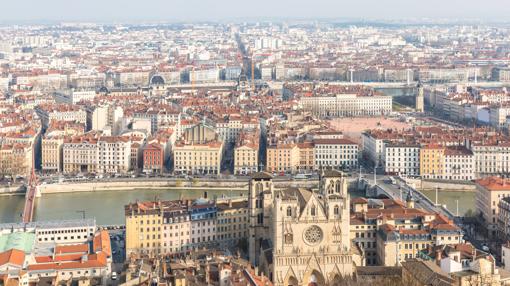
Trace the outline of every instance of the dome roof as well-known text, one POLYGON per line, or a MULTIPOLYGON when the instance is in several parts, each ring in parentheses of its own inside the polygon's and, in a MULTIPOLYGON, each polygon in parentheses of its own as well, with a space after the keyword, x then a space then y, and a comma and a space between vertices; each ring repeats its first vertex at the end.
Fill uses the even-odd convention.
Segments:
POLYGON ((150 83, 152 85, 164 85, 165 83, 165 82, 162 76, 158 75, 155 75, 151 78, 150 83))

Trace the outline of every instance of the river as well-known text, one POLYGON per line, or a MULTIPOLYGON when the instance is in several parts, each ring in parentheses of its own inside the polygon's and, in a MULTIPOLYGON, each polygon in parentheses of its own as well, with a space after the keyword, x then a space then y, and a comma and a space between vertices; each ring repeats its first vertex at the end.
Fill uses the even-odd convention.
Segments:
MULTIPOLYGON (((69 193, 53 194, 46 194, 36 200, 35 220, 46 220, 79 218, 83 215, 80 211, 85 211, 86 217, 94 217, 99 225, 124 224, 124 214, 123 210, 125 205, 131 202, 153 200, 157 197, 163 200, 170 200, 182 198, 198 198, 203 196, 205 190, 195 190, 183 189, 181 190, 141 189, 137 190, 69 193)), ((474 210, 475 206, 475 192, 462 192, 439 190, 439 203, 444 204, 454 213, 456 212, 456 200, 459 200, 459 214, 462 215, 469 209, 474 210)), ((20 221, 20 215, 22 211, 24 203, 24 196, 0 196, 0 223, 20 221)), ((241 196, 239 195, 247 196, 247 191, 213 190, 207 190, 209 198, 218 197, 241 196)), ((433 201, 435 201, 435 191, 424 191, 423 193, 433 201)), ((352 198, 360 196, 360 193, 351 193, 352 198)))
MULTIPOLYGON (((475 192, 454 191, 440 190, 438 192, 438 204, 445 204, 450 211, 454 214, 456 214, 457 208, 457 199, 458 201, 458 214, 461 216, 465 215, 468 210, 475 211, 475 192)), ((432 202, 435 202, 435 190, 428 190, 426 191, 421 191, 424 195, 428 197, 432 202)))
MULTIPOLYGON (((180 197, 193 199, 204 196, 204 190, 191 190, 187 189, 177 190, 147 189, 141 190, 89 192, 72 193, 48 194, 36 199, 35 220, 48 220, 81 218, 83 214, 79 211, 85 211, 86 217, 94 217, 99 225, 105 225, 124 224, 124 205, 131 202, 153 200, 157 197, 162 200, 170 200, 179 199, 180 197)), ((20 216, 22 212, 24 204, 24 196, 4 196, 0 197, 0 223, 21 221, 20 216)), ((247 191, 241 191, 219 190, 207 190, 208 197, 212 199, 214 196, 221 197, 234 197, 242 195, 247 196, 247 191)))

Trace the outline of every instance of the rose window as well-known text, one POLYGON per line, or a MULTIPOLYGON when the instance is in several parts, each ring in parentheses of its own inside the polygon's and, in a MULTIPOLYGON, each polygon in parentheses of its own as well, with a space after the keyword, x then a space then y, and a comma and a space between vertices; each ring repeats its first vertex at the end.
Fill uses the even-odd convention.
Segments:
POLYGON ((321 228, 315 225, 310 227, 305 231, 304 236, 305 241, 310 244, 316 244, 320 242, 322 240, 323 236, 323 232, 321 228))

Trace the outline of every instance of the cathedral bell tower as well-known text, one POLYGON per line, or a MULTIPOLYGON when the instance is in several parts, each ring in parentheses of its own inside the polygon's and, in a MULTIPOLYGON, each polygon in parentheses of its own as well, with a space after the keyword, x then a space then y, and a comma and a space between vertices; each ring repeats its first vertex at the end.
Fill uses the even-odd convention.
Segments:
POLYGON ((256 255, 258 254, 263 241, 271 239, 271 216, 274 191, 273 182, 273 178, 268 172, 259 172, 252 175, 249 182, 249 200, 248 204, 249 210, 249 256, 250 262, 254 265, 258 265, 258 258, 256 255))

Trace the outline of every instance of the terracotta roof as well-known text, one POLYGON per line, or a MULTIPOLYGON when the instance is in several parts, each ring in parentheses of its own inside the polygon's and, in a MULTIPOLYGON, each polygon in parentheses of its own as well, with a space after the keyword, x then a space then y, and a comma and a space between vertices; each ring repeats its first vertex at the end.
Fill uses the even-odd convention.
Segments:
POLYGON ((488 177, 477 180, 476 179, 476 184, 483 187, 489 191, 510 191, 510 180, 508 179, 503 178, 495 176, 491 177, 488 177))
POLYGON ((0 253, 0 266, 8 264, 10 264, 22 266, 25 259, 25 254, 23 251, 16 249, 13 249, 0 253))
POLYGON ((111 244, 110 237, 107 231, 103 230, 101 232, 94 237, 93 243, 93 247, 94 253, 96 253, 100 251, 104 252, 107 256, 111 256, 111 244))
POLYGON ((89 250, 89 248, 87 244, 75 244, 73 245, 57 245, 55 248, 55 254, 72 253, 87 253, 89 250))

